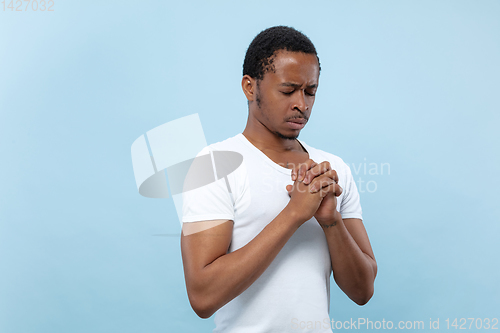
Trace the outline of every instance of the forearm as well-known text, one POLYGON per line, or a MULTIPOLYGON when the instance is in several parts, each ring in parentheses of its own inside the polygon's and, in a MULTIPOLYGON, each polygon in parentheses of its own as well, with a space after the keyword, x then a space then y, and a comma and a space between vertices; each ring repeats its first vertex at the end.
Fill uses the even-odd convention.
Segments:
POLYGON ((373 294, 374 284, 377 268, 375 259, 362 251, 347 229, 342 218, 335 221, 320 223, 325 233, 331 258, 334 279, 338 285, 351 300, 360 305, 366 304, 373 294))
POLYGON ((222 255, 207 265, 197 270, 196 274, 191 274, 194 278, 188 285, 188 290, 192 306, 199 315, 205 318, 210 316, 221 307, 246 290, 266 269, 271 263, 302 222, 290 209, 285 208, 282 212, 261 231, 256 237, 243 247, 233 252, 222 255))

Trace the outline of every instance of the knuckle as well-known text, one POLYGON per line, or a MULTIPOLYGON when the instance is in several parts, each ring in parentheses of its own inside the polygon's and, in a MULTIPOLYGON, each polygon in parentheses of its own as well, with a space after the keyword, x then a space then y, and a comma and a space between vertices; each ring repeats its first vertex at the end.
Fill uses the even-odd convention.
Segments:
POLYGON ((336 171, 335 170, 331 170, 330 169, 329 174, 334 181, 337 182, 338 182, 338 176, 336 171))

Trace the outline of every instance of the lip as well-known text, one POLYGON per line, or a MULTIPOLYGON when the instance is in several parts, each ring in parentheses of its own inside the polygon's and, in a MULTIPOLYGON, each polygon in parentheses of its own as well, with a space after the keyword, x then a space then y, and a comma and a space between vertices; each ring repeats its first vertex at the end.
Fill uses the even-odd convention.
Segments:
POLYGON ((302 129, 305 125, 307 121, 303 118, 297 118, 287 121, 287 124, 290 128, 300 130, 298 129, 302 129))

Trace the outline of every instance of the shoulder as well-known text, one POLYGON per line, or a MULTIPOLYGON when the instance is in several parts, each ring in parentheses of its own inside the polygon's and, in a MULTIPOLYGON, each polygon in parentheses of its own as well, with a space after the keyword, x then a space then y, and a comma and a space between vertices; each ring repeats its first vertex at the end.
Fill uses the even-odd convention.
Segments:
POLYGON ((228 176, 229 181, 238 181, 245 178, 247 171, 245 164, 245 157, 247 154, 248 147, 246 147, 245 142, 242 138, 242 134, 239 134, 222 141, 211 144, 204 148, 198 155, 198 157, 210 155, 211 165, 212 163, 212 169, 218 179, 228 176))
POLYGON ((244 147, 243 142, 241 139, 241 135, 243 134, 238 134, 234 136, 219 142, 213 143, 205 147, 200 153, 201 154, 205 154, 209 152, 210 151, 239 151, 244 147))

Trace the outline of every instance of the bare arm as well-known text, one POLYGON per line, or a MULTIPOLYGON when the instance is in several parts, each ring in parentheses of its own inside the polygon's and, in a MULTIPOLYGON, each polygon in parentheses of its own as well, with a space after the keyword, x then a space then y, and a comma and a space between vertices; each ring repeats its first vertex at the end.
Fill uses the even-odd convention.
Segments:
POLYGON ((304 184, 296 182, 291 193, 291 200, 282 212, 273 220, 251 241, 241 248, 231 253, 227 253, 231 241, 233 225, 233 221, 209 221, 189 223, 184 223, 181 239, 181 246, 187 290, 191 305, 196 313, 203 318, 208 318, 221 307, 243 292, 263 273, 296 230, 315 213, 322 200, 321 193, 310 193, 304 184))
POLYGON ((317 211, 314 215, 323 229, 327 240, 332 265, 334 280, 349 298, 359 305, 365 305, 372 296, 374 291, 374 282, 377 272, 377 264, 365 229, 361 219, 342 219, 341 214, 336 210, 337 202, 336 196, 340 196, 343 190, 338 184, 338 177, 336 171, 332 169, 328 161, 317 164, 313 160, 309 160, 292 171, 292 179, 300 179, 313 190, 328 191, 317 211))
POLYGON ((363 305, 367 303, 372 296, 374 291, 374 282, 377 271, 377 266, 371 246, 365 229, 360 219, 342 219, 335 221, 321 223, 326 236, 331 258, 334 279, 338 285, 350 299, 359 305, 363 305))

